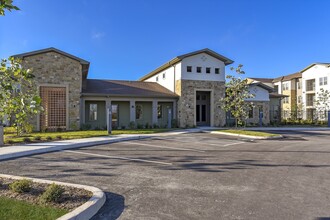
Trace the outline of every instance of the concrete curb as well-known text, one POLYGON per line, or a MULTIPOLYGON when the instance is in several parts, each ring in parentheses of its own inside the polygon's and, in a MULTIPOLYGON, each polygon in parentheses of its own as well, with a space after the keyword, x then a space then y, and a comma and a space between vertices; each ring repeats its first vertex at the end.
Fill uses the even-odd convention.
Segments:
POLYGON ((263 137, 257 136, 245 135, 230 133, 218 131, 211 131, 208 133, 215 134, 219 134, 231 136, 242 137, 252 139, 267 140, 282 139, 283 137, 282 135, 276 136, 269 136, 263 137))
POLYGON ((74 184, 47 180, 32 178, 17 176, 8 175, 4 174, 0 174, 0 177, 14 179, 28 179, 38 183, 52 184, 53 183, 60 185, 72 187, 77 188, 84 189, 93 193, 93 195, 87 202, 61 217, 56 220, 87 220, 93 217, 99 210, 104 204, 106 200, 106 197, 103 191, 98 188, 95 187, 82 185, 78 184, 74 184))
MULTIPOLYGON (((80 143, 76 143, 65 145, 65 142, 58 141, 56 142, 50 142, 55 146, 42 147, 42 144, 36 146, 40 146, 39 148, 35 149, 29 149, 19 152, 17 152, 5 154, 0 155, 0 161, 3 160, 21 157, 45 153, 58 151, 72 149, 86 147, 97 145, 107 144, 111 143, 122 142, 120 141, 136 140, 143 139, 151 137, 152 136, 134 136, 130 137, 121 137, 113 139, 104 140, 87 142, 80 143), (63 143, 62 145, 60 144, 63 143)), ((26 144, 27 147, 33 145, 31 144, 26 144)))

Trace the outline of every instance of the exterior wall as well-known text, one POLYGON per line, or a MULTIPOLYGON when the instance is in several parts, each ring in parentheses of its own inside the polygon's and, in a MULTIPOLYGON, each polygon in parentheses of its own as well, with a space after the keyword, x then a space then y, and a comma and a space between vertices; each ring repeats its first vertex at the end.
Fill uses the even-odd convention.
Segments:
POLYGON ((270 105, 269 101, 255 101, 253 102, 255 106, 253 109, 253 117, 248 119, 247 118, 247 123, 254 124, 258 124, 259 122, 259 107, 262 106, 263 112, 263 118, 262 120, 263 124, 268 125, 270 122, 270 114, 269 116, 270 110, 270 105))
POLYGON ((280 121, 281 117, 281 99, 279 98, 270 98, 269 108, 270 112, 270 121, 275 121, 273 122, 277 121, 276 122, 280 121))
POLYGON ((127 102, 121 101, 114 101, 110 103, 113 105, 118 105, 118 127, 123 128, 128 128, 130 121, 130 103, 126 101, 127 102))
POLYGON ((173 66, 168 68, 161 72, 153 76, 146 80, 144 81, 151 82, 156 82, 173 92, 175 91, 175 82, 177 79, 181 79, 181 63, 178 63, 173 66), (165 74, 165 78, 163 78, 163 74, 165 74))
POLYGON ((224 97, 225 93, 225 83, 217 81, 208 81, 186 80, 176 80, 176 92, 180 97, 178 101, 177 110, 177 118, 179 127, 191 127, 196 125, 196 119, 195 115, 196 109, 195 110, 196 102, 196 91, 211 91, 211 126, 221 126, 225 125, 225 112, 221 108, 221 104, 220 99, 224 97))
MULTIPOLYGON (((316 95, 315 97, 317 98, 317 93, 320 93, 321 87, 322 89, 330 91, 330 68, 326 65, 322 65, 318 64, 302 72, 302 97, 303 103, 307 103, 307 95, 310 94, 314 94, 316 95), (315 91, 308 92, 306 88, 306 82, 307 80, 311 80, 314 79, 315 81, 315 91), (320 86, 320 78, 323 77, 327 77, 327 85, 320 86)), ((306 118, 306 115, 303 117, 306 118)), ((305 107, 304 107, 305 109, 307 108, 305 107)))
POLYGON ((137 126, 140 125, 145 126, 147 123, 150 126, 152 126, 152 102, 136 102, 135 105, 135 109, 137 105, 141 105, 142 107, 142 117, 143 118, 139 119, 136 118, 136 122, 135 120, 137 126))
MULTIPOLYGON (((162 110, 162 117, 158 118, 158 125, 161 127, 167 127, 168 121, 168 109, 172 109, 172 113, 173 111, 173 103, 165 102, 159 102, 158 105, 160 105, 162 110)), ((171 120, 173 117, 172 115, 172 117, 171 120)))
MULTIPOLYGON (((186 58, 181 61, 181 66, 182 70, 181 77, 180 79, 187 80, 192 80, 213 81, 225 81, 225 63, 205 53, 202 53, 192 56, 186 58), (198 67, 202 67, 202 71, 201 73, 197 73, 196 68, 198 67), (206 67, 211 67, 211 71, 208 75, 206 72, 206 67), (192 66, 192 72, 187 72, 187 66, 192 66), (215 74, 215 68, 219 68, 220 69, 220 73, 219 74, 215 74)), ((176 79, 179 80, 179 78, 176 79)))
MULTIPOLYGON (((29 68, 33 70, 33 74, 37 77, 35 79, 38 85, 49 85, 56 86, 54 85, 64 86, 68 88, 68 97, 67 116, 68 118, 67 129, 79 129, 80 120, 79 119, 79 111, 80 97, 82 81, 82 68, 81 63, 77 61, 62 55, 55 52, 49 52, 30 56, 24 58, 22 66, 25 68, 29 68)), ((38 118, 34 118, 33 124, 36 130, 39 130, 38 118)))
POLYGON ((85 106, 85 123, 91 125, 93 129, 97 128, 104 129, 106 126, 106 116, 105 101, 86 101, 85 106), (97 120, 89 120, 90 106, 90 104, 97 104, 97 120))
POLYGON ((253 98, 246 99, 246 101, 269 101, 269 94, 268 90, 267 90, 256 85, 253 85, 249 87, 249 92, 250 94, 254 94, 256 96, 253 98))

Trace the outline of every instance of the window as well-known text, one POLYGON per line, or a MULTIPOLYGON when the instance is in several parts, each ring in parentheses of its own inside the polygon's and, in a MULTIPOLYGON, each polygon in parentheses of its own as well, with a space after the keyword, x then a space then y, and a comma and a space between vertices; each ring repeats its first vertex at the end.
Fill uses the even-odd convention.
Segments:
POLYGON ((159 77, 157 75, 156 80, 157 83, 159 81, 159 77))
POLYGON ((136 119, 142 119, 143 113, 142 105, 136 105, 135 109, 136 107, 136 119))
POLYGON ((192 72, 192 66, 187 66, 187 72, 192 72))
POLYGON ((289 90, 289 83, 284 83, 282 84, 283 88, 283 91, 288 90, 289 90))
POLYGON ((90 104, 89 113, 89 120, 92 121, 96 121, 97 119, 97 104, 90 104))
POLYGON ((283 100, 284 105, 285 104, 288 104, 289 102, 289 97, 285 97, 283 100))
POLYGON ((206 68, 206 73, 209 74, 210 74, 211 70, 211 68, 209 67, 206 68))
POLYGON ((196 70, 197 73, 201 73, 201 71, 202 67, 197 67, 196 70))
POLYGON ((298 96, 298 100, 297 101, 299 105, 302 101, 302 96, 298 96))
POLYGON ((158 105, 157 107, 157 111, 158 119, 162 118, 163 113, 162 109, 162 105, 158 105))
POLYGON ((275 85, 274 88, 275 93, 279 93, 278 88, 280 87, 277 85, 275 85))
POLYGON ((162 76, 164 80, 166 77, 166 73, 162 73, 164 74, 162 76))
POLYGON ((301 82, 297 82, 297 89, 301 89, 301 82))
POLYGON ((327 85, 327 77, 323 77, 319 78, 319 84, 320 86, 327 85))
POLYGON ((215 68, 215 74, 219 74, 220 73, 220 69, 219 68, 215 68))

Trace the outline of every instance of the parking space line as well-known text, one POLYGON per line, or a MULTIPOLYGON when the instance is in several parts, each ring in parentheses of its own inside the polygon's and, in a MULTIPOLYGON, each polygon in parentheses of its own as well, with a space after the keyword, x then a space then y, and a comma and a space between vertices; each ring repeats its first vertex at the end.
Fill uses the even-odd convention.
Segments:
POLYGON ((157 148, 161 148, 170 149, 184 151, 192 151, 197 152, 204 153, 205 151, 189 148, 179 148, 173 147, 161 146, 148 144, 144 143, 132 142, 125 142, 125 144, 136 145, 145 146, 157 148))
POLYGON ((114 159, 123 160, 134 161, 139 162, 152 163, 164 165, 174 165, 171 163, 164 162, 149 160, 133 158, 124 157, 114 156, 103 155, 90 153, 83 152, 77 151, 65 150, 64 152, 74 153, 79 154, 87 155, 91 156, 102 157, 114 159))
POLYGON ((229 146, 240 144, 246 143, 244 142, 234 142, 236 143, 232 143, 224 145, 223 144, 224 147, 229 146))

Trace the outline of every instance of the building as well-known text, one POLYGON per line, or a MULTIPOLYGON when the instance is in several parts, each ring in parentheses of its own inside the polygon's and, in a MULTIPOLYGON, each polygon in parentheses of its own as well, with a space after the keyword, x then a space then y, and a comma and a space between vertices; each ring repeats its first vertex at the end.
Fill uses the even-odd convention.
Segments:
POLYGON ((223 126, 226 122, 225 112, 221 108, 220 100, 225 94, 225 66, 233 63, 233 61, 209 49, 204 49, 176 57, 143 77, 138 81, 103 80, 99 79, 88 79, 88 74, 90 62, 55 48, 46 49, 15 55, 23 60, 23 67, 32 69, 38 86, 38 90, 42 99, 43 112, 34 119, 35 130, 75 130, 83 127, 104 129, 109 119, 108 109, 112 110, 112 127, 116 128, 141 127, 167 127, 170 123, 176 124, 181 127, 204 126, 223 126))
MULTIPOLYGON (((303 115, 304 119, 314 119, 325 120, 327 117, 326 110, 330 110, 329 107, 325 106, 322 102, 320 106, 316 106, 316 100, 318 99, 322 92, 321 90, 330 91, 330 85, 328 81, 330 77, 330 63, 314 63, 303 69, 300 73, 302 74, 302 103, 305 103, 304 108, 305 110, 303 115)), ((330 106, 330 100, 328 100, 328 106, 330 106)))
POLYGON ((302 111, 303 113, 304 108, 302 98, 302 76, 301 72, 297 72, 295 73, 283 76, 276 78, 273 80, 275 92, 276 90, 278 94, 281 94, 285 96, 287 96, 282 99, 281 104, 282 116, 281 114, 282 119, 289 119, 287 118, 296 119, 301 119, 303 116, 302 111))

